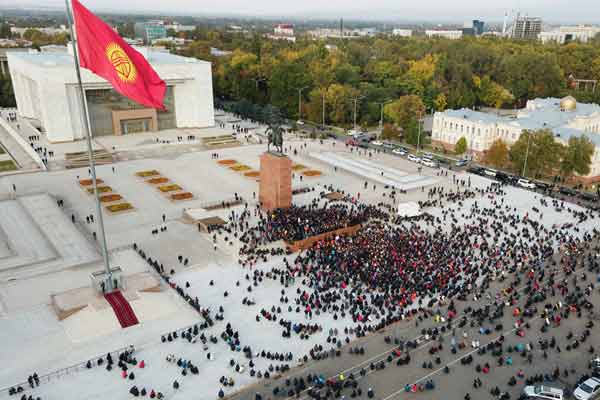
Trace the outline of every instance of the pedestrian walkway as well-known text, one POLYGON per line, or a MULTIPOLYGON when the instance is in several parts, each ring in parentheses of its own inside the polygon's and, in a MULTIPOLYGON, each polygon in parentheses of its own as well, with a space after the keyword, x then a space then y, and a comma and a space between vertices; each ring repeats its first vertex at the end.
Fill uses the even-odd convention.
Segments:
POLYGON ((115 291, 108 293, 104 296, 113 309, 118 320, 122 328, 126 328, 138 324, 138 320, 136 315, 131 306, 119 290, 115 290, 115 291))
POLYGON ((38 169, 38 165, 33 159, 33 158, 26 153, 22 147, 7 131, 4 127, 0 126, 0 142, 11 156, 20 168, 27 170, 31 170, 38 169))

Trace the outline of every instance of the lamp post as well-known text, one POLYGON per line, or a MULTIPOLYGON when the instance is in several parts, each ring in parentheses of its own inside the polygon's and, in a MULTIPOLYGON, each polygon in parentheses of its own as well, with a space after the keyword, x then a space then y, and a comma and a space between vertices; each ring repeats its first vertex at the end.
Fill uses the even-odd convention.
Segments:
POLYGON ((380 135, 382 134, 383 130, 383 125, 384 107, 385 105, 393 101, 394 100, 387 100, 387 101, 376 103, 380 105, 380 119, 379 123, 380 135))
POLYGON ((528 132, 528 138, 526 152, 525 156, 523 169, 522 172, 522 176, 525 177, 528 158, 528 156, 530 145, 531 135, 532 137, 532 132, 528 132))
POLYGON ((310 86, 303 86, 305 87, 298 88, 298 119, 300 122, 301 118, 301 114, 302 110, 301 106, 302 102, 302 91, 310 86))
POLYGON ((420 152, 420 143, 421 129, 422 113, 423 112, 419 111, 418 116, 418 132, 417 151, 417 156, 420 152))
POLYGON ((358 97, 354 97, 354 114, 353 123, 354 129, 356 132, 357 126, 357 106, 358 100, 359 100, 365 97, 366 96, 356 96, 358 97))
POLYGON ((325 128, 325 91, 322 91, 322 129, 324 132, 325 128))

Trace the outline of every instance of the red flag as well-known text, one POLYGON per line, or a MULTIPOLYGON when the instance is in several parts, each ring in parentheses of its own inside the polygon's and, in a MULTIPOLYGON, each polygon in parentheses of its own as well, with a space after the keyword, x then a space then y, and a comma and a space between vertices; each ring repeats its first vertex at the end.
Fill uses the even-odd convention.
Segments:
POLYGON ((72 0, 73 12, 75 24, 80 65, 109 81, 116 90, 123 95, 143 105, 154 108, 164 109, 163 101, 166 90, 166 85, 143 56, 124 41, 114 30, 86 8, 77 0, 72 0))

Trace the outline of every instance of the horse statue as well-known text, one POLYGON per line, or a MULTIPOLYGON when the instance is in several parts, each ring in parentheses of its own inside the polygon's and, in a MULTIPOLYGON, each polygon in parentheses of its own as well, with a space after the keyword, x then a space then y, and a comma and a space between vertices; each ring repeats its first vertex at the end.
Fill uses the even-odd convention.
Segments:
POLYGON ((278 153, 283 153, 283 139, 282 128, 279 126, 269 126, 266 131, 268 135, 268 144, 267 151, 270 151, 270 146, 273 145, 278 153))

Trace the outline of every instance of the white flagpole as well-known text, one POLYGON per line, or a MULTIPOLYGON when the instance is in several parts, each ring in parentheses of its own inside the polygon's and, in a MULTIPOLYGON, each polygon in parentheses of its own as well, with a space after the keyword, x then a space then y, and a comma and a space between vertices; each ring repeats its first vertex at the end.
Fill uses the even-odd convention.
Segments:
POLYGON ((75 34, 74 33, 71 11, 69 5, 69 0, 65 0, 67 21, 69 27, 73 52, 75 66, 82 105, 84 113, 84 124, 86 132, 87 144, 87 148, 89 163, 92 179, 96 205, 96 218, 98 222, 98 228, 100 235, 100 240, 104 264, 107 276, 106 283, 106 290, 117 289, 113 283, 112 277, 112 273, 110 269, 105 230, 101 205, 98 192, 96 172, 91 138, 91 131, 89 123, 87 103, 85 97, 85 91, 82 82, 75 34))

